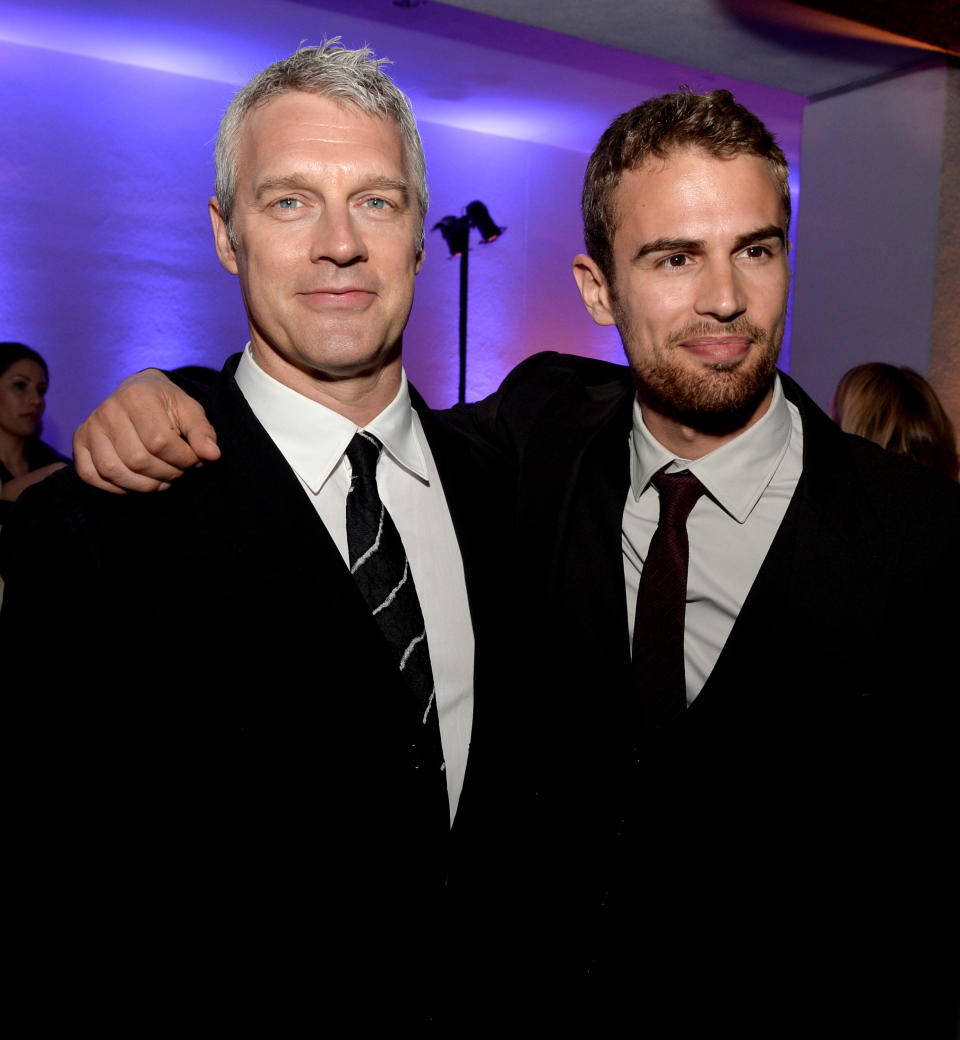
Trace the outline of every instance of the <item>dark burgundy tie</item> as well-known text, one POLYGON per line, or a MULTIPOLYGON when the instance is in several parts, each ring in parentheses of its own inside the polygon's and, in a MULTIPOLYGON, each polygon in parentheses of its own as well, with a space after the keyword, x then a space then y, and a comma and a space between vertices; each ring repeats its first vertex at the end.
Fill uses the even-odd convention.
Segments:
POLYGON ((705 490, 697 478, 687 470, 668 475, 661 471, 651 478, 660 495, 660 516, 642 571, 636 610, 633 640, 633 674, 648 723, 654 728, 661 729, 680 716, 686 707, 684 655, 684 635, 687 575, 689 551, 686 523, 690 512, 705 490))

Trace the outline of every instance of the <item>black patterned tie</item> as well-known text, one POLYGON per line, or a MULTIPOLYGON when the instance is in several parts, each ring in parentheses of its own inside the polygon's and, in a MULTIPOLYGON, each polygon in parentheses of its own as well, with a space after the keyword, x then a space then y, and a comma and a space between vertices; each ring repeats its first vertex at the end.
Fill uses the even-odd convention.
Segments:
POLYGON ((417 714, 417 730, 420 735, 415 750, 416 766, 437 771, 446 797, 443 757, 431 664, 424 621, 412 574, 400 536, 380 497, 375 476, 382 445, 372 434, 358 430, 346 451, 353 472, 346 503, 346 512, 349 564, 354 579, 389 646, 407 687, 413 695, 417 714))
POLYGON ((680 716, 686 707, 684 651, 685 611, 689 549, 686 524, 689 514, 705 489, 696 477, 687 470, 668 475, 660 471, 652 479, 660 495, 659 523, 651 541, 641 575, 633 636, 633 674, 648 723, 654 728, 661 729, 680 716))

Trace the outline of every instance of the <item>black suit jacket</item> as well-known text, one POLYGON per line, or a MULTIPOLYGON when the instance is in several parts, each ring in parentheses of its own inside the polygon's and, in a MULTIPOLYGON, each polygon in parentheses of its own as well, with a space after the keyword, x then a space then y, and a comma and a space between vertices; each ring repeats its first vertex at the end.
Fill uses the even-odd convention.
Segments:
POLYGON ((588 1021, 648 1013, 668 1037, 695 1031, 685 1014, 767 1035, 781 1035, 802 1022, 822 1035, 869 1035, 868 1021, 890 1028, 898 1014, 915 1035, 949 1036, 957 962, 944 952, 955 909, 943 838, 956 814, 952 742, 956 741, 956 599, 960 581, 960 489, 954 484, 841 432, 786 375, 780 378, 804 420, 804 465, 799 487, 705 689, 675 728, 656 738, 642 730, 631 676, 620 524, 629 483, 628 441, 635 390, 628 368, 548 353, 519 365, 496 394, 461 417, 517 460, 520 557, 525 561, 535 664, 530 683, 538 690, 538 820, 545 909, 532 929, 547 936, 543 992, 581 993, 588 1021), (939 1023, 925 1033, 925 1014, 939 1023))
MULTIPOLYGON (((223 458, 185 475, 163 494, 114 496, 89 488, 68 470, 26 495, 3 533, 5 687, 16 689, 11 664, 42 678, 42 692, 20 700, 10 719, 25 798, 17 830, 27 861, 28 891, 50 896, 41 913, 60 945, 96 941, 68 957, 93 997, 99 980, 115 976, 144 1000, 184 1011, 188 994, 243 1018, 248 1002, 274 980, 305 1001, 319 1001, 328 1020, 346 1008, 359 1025, 380 1014, 398 1022, 433 1007, 440 986, 419 983, 444 967, 436 915, 443 892, 461 909, 477 902, 463 894, 497 858, 485 821, 496 817, 494 785, 482 773, 500 768, 497 714, 509 634, 503 577, 510 547, 505 532, 510 499, 497 452, 441 421, 411 392, 437 464, 460 544, 476 638, 474 738, 453 833, 439 817, 409 753, 414 714, 383 639, 333 543, 282 456, 253 416, 234 382, 232 358, 206 403, 223 458), (367 998, 355 1003, 358 979, 367 998)), ((288 998, 271 988, 271 1007, 290 1007, 288 998)))

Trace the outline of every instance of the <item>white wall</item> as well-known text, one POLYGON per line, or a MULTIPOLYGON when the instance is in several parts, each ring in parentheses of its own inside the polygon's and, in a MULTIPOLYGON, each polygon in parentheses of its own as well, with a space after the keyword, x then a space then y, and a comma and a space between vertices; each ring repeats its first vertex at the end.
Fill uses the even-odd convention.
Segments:
POLYGON ((938 223, 947 68, 943 64, 812 102, 804 109, 802 149, 802 194, 799 208, 793 326, 792 373, 822 406, 826 406, 842 373, 857 364, 875 360, 908 365, 925 374, 929 371, 933 314, 933 291, 938 259, 938 223))

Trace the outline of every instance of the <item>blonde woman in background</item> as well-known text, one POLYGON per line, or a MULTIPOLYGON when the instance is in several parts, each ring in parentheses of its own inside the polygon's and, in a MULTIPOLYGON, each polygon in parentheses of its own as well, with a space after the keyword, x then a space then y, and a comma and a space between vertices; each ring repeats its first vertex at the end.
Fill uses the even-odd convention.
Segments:
POLYGON ((883 363, 867 363, 850 369, 841 379, 834 395, 833 416, 844 431, 861 436, 892 452, 905 455, 920 464, 934 469, 956 481, 958 474, 957 444, 955 431, 934 390, 924 378, 912 369, 883 363))

